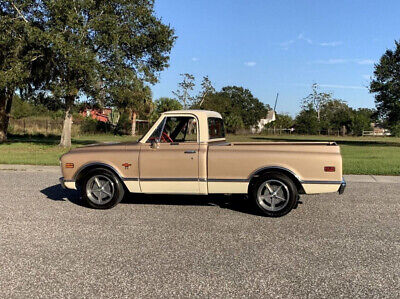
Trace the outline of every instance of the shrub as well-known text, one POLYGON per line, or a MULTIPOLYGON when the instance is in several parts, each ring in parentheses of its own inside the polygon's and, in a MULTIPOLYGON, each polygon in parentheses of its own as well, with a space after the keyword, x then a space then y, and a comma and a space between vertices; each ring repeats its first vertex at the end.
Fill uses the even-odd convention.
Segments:
POLYGON ((97 120, 89 118, 85 118, 81 123, 80 131, 84 134, 93 134, 104 133, 108 133, 112 131, 111 125, 109 123, 101 122, 97 120))

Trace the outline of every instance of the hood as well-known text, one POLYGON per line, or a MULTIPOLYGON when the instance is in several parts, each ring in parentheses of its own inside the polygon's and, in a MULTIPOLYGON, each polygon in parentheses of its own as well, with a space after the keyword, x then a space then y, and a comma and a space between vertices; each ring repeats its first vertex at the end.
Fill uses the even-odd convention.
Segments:
POLYGON ((108 143, 103 143, 93 144, 75 148, 70 150, 69 153, 91 152, 106 151, 122 150, 126 150, 126 146, 130 145, 134 146, 138 144, 138 142, 128 142, 120 143, 114 142, 110 142, 108 143))

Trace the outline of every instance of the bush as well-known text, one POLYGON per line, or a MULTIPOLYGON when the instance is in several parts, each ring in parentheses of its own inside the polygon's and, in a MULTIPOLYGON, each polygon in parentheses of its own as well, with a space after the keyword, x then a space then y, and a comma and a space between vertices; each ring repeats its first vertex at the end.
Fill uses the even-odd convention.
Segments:
POLYGON ((109 133, 112 131, 112 127, 109 123, 101 122, 97 120, 89 118, 85 118, 81 123, 80 131, 84 134, 92 134, 105 133, 109 133))
POLYGON ((320 129, 320 125, 317 118, 317 114, 315 110, 313 108, 309 107, 307 108, 309 109, 302 110, 297 116, 295 120, 295 132, 301 134, 309 134, 314 135, 318 134, 318 133, 320 129))
POLYGON ((241 129, 244 128, 244 124, 242 119, 240 115, 235 114, 231 114, 231 115, 226 116, 224 121, 225 123, 226 129, 228 133, 237 133, 235 132, 241 129))
POLYGON ((130 134, 131 131, 132 121, 131 121, 129 113, 123 112, 125 113, 121 113, 120 117, 117 124, 114 129, 114 134, 119 135, 130 134))
POLYGON ((391 136, 392 135, 396 137, 400 137, 400 123, 399 123, 395 125, 390 127, 391 136))

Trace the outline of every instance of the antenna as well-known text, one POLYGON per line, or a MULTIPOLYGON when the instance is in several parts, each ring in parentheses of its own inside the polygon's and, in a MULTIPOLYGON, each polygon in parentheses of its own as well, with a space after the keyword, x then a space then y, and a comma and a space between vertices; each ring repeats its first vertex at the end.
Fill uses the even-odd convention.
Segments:
POLYGON ((278 101, 279 93, 277 93, 274 107, 273 111, 276 111, 277 101, 278 101))

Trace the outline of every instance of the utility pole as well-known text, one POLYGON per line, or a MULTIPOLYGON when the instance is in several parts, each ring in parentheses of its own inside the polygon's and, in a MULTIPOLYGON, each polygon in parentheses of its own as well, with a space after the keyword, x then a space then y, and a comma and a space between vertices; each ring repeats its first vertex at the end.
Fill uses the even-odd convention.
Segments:
POLYGON ((273 111, 275 112, 276 110, 277 103, 279 95, 279 93, 277 93, 274 107, 273 111))

